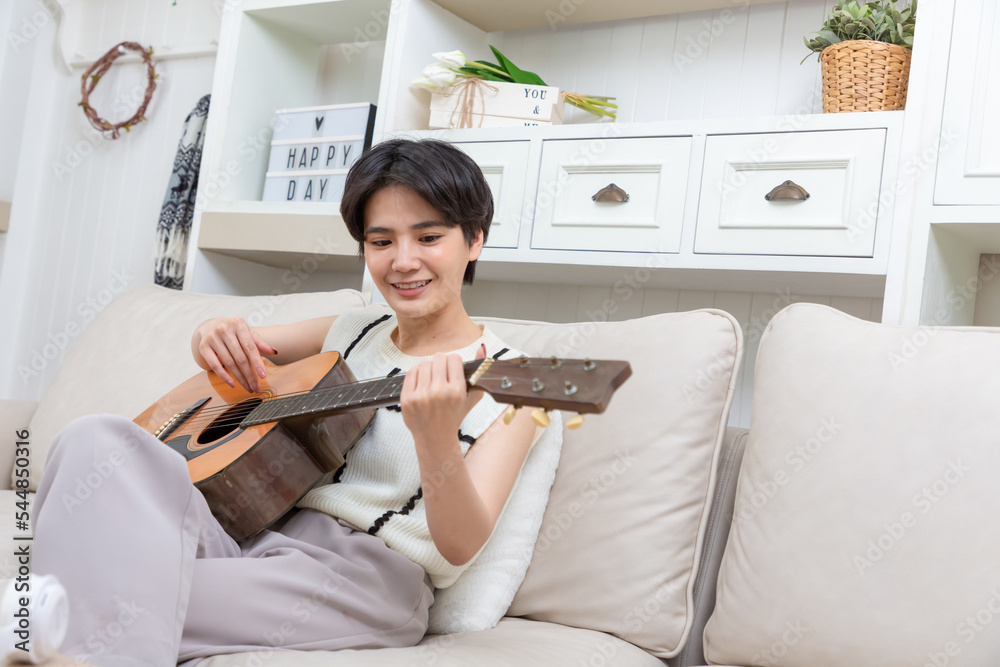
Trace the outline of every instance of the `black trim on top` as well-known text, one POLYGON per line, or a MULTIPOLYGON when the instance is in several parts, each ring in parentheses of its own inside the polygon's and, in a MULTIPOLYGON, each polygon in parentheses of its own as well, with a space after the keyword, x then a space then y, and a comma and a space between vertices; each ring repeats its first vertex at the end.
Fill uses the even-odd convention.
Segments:
POLYGON ((422 496, 422 487, 415 493, 408 501, 401 510, 389 510, 379 517, 367 531, 368 534, 375 535, 388 520, 395 514, 406 515, 414 508, 416 503, 422 496))
POLYGON ((339 483, 341 479, 346 468, 346 456, 343 464, 336 470, 335 474, 330 483, 339 483))
POLYGON ((386 314, 365 326, 356 338, 348 347, 343 354, 343 358, 346 359, 357 343, 374 327, 380 323, 390 318, 391 314, 386 314))
POLYGON ((506 347, 501 350, 492 356, 493 360, 498 360, 500 356, 501 356, 510 350, 506 347))
MULTIPOLYGON (((389 405, 383 407, 388 410, 397 412, 401 412, 401 407, 397 404, 389 405)), ((397 367, 392 369, 385 377, 392 377, 402 371, 397 367)))

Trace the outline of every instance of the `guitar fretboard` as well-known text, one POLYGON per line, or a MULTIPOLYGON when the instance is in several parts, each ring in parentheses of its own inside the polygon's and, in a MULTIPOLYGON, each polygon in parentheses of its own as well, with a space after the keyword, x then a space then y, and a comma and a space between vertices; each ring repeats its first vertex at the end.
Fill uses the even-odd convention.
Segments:
MULTIPOLYGON (((241 428, 297 417, 315 416, 342 411, 373 408, 398 402, 405 375, 399 374, 391 376, 371 379, 332 387, 315 389, 292 396, 280 397, 266 400, 247 415, 241 423, 241 428)), ((469 378, 483 361, 477 360, 464 363, 465 377, 469 378)))

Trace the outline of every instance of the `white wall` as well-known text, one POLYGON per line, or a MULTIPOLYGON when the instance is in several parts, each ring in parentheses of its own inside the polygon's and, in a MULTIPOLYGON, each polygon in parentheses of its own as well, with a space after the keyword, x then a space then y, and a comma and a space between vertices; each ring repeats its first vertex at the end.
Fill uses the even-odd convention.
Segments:
MULTIPOLYGON (((21 16, 34 17, 40 28, 13 53, 5 53, 4 63, 15 60, 20 76, 0 78, 0 106, 23 108, 24 123, 5 124, 0 117, 0 148, 6 149, 20 139, 13 186, 10 230, 0 247, 0 338, 0 398, 37 399, 51 379, 64 354, 92 316, 122 289, 153 282, 152 262, 156 225, 184 119, 201 96, 211 91, 214 56, 166 59, 156 63, 160 78, 144 122, 114 142, 104 138, 90 126, 79 106, 82 68, 68 69, 62 57, 62 45, 69 44, 71 58, 76 52, 76 33, 57 35, 56 22, 38 0, 2 0, 12 2, 13 28, 18 28, 21 16)), ((150 19, 141 9, 171 3, 160 0, 130 0, 127 12, 121 2, 78 0, 68 6, 80 11, 75 23, 63 25, 106 49, 126 39, 154 45, 173 38, 163 26, 172 24, 177 44, 195 21, 203 32, 205 22, 220 21, 211 3, 204 2, 201 16, 177 16, 172 23, 150 19), (97 31, 91 25, 83 32, 81 16, 92 20, 96 10, 112 9, 97 31)), ((129 117, 141 100, 146 83, 144 70, 137 64, 116 64, 95 90, 90 100, 104 118, 115 121, 129 117)), ((92 49, 81 47, 82 55, 92 56, 92 49)))

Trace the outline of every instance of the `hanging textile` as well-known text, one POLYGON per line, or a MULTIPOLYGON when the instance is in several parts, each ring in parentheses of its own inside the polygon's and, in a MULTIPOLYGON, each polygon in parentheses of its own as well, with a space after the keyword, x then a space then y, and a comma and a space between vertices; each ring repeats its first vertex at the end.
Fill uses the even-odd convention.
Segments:
POLYGON ((196 199, 199 171, 210 99, 210 95, 204 95, 185 119, 182 134, 174 161, 173 169, 161 210, 157 226, 156 253, 154 267, 156 284, 175 289, 182 289, 186 263, 188 241, 196 199))

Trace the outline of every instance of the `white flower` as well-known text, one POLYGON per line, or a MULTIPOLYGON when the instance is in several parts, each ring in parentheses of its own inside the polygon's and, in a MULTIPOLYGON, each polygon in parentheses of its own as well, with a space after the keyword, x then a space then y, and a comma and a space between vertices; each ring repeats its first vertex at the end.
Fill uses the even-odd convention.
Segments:
POLYGON ((460 68, 466 65, 466 57, 460 50, 454 50, 456 51, 444 52, 440 52, 432 54, 435 59, 439 61, 443 65, 452 68, 460 68))
POLYGON ((411 82, 411 86, 412 85, 425 88, 434 91, 438 90, 438 86, 436 85, 427 78, 423 76, 421 76, 411 82))
POLYGON ((452 85, 457 80, 458 76, 456 72, 442 64, 436 63, 425 67, 422 72, 423 76, 432 84, 436 87, 446 87, 452 85))

